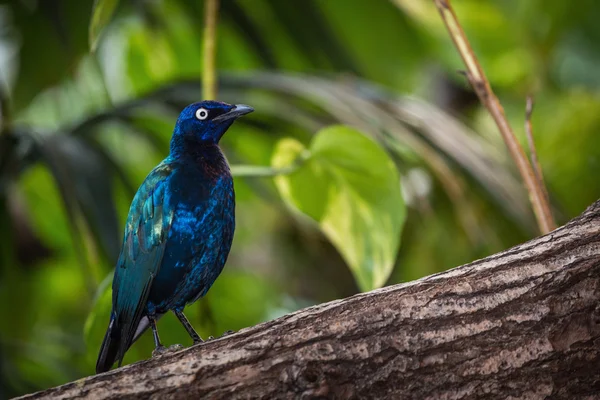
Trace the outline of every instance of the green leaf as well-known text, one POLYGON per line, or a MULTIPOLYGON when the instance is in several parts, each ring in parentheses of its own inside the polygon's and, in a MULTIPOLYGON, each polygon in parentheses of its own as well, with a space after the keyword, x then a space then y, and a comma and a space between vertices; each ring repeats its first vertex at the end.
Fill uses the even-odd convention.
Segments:
POLYGON ((89 43, 91 51, 94 52, 96 48, 103 29, 110 21, 113 14, 118 4, 119 0, 95 0, 92 13, 92 16, 89 28, 89 43))
MULTIPOLYGON (((406 212, 401 192, 399 175, 394 164, 386 152, 369 138, 354 129, 344 126, 331 126, 320 131, 313 140, 309 149, 310 155, 294 173, 275 177, 275 182, 282 197, 289 205, 316 221, 320 228, 341 254, 349 266, 361 290, 367 291, 384 285, 392 270, 399 247, 400 236, 406 212)), ((304 157, 307 151, 301 143, 293 139, 284 139, 278 143, 272 159, 273 167, 281 169, 295 164, 299 158, 304 157)))

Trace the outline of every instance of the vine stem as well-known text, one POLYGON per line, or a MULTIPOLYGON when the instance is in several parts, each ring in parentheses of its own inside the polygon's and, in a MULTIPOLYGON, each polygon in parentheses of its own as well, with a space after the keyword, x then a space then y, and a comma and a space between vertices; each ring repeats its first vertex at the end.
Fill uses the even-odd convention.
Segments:
POLYGON ((294 172, 299 168, 299 164, 297 164, 284 168, 275 168, 267 166, 243 165, 233 165, 230 167, 232 175, 236 177, 273 177, 283 175, 288 175, 294 172))
POLYGON ((202 76, 203 98, 207 100, 212 100, 216 99, 217 93, 216 70, 216 31, 218 15, 219 0, 205 0, 205 15, 203 39, 203 72, 202 76))
POLYGON ((269 166, 243 165, 234 165, 230 166, 232 175, 236 177, 272 177, 291 174, 295 172, 311 158, 311 152, 308 150, 304 150, 294 161, 291 165, 280 168, 276 168, 269 166))
POLYGON ((544 234, 554 230, 556 226, 551 211, 543 181, 537 179, 535 172, 515 134, 507 120, 503 107, 494 93, 477 59, 451 5, 450 0, 433 0, 440 13, 450 35, 458 51, 466 66, 465 74, 480 100, 490 113, 496 124, 508 149, 510 154, 518 169, 528 193, 539 229, 544 234))

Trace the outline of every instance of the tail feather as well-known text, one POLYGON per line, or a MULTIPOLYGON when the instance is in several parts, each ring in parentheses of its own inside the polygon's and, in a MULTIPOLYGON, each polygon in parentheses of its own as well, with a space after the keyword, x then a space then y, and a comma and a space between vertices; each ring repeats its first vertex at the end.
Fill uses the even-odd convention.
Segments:
POLYGON ((118 358, 119 349, 121 344, 121 330, 117 325, 116 319, 113 313, 101 347, 96 366, 96 373, 100 373, 108 371, 118 358))

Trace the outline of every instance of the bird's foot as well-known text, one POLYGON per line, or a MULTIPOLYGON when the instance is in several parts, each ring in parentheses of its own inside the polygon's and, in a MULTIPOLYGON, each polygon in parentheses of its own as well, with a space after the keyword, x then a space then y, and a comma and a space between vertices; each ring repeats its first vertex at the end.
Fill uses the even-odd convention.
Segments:
POLYGON ((168 352, 176 352, 181 350, 185 347, 183 345, 179 344, 175 344, 173 345, 172 345, 167 348, 168 352))
MULTIPOLYGON (((222 338, 224 337, 235 333, 235 331, 231 330, 227 330, 229 331, 225 331, 221 336, 217 337, 218 340, 218 338, 222 338)), ((208 336, 207 341, 215 340, 215 337, 213 336, 208 336)))
POLYGON ((184 348, 183 347, 183 346, 179 344, 175 344, 168 347, 168 348, 164 346, 161 345, 156 347, 152 353, 152 357, 155 357, 170 353, 176 352, 184 348))
POLYGON ((168 351, 169 350, 165 347, 161 345, 155 348, 152 353, 152 357, 157 357, 167 353, 168 351))

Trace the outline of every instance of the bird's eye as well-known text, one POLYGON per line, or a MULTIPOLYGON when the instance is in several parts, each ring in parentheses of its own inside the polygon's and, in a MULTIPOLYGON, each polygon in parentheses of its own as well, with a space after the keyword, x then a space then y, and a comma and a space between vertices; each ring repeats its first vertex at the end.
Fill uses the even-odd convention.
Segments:
POLYGON ((205 120, 208 116, 208 110, 204 108, 200 108, 196 111, 195 115, 198 120, 205 120))

